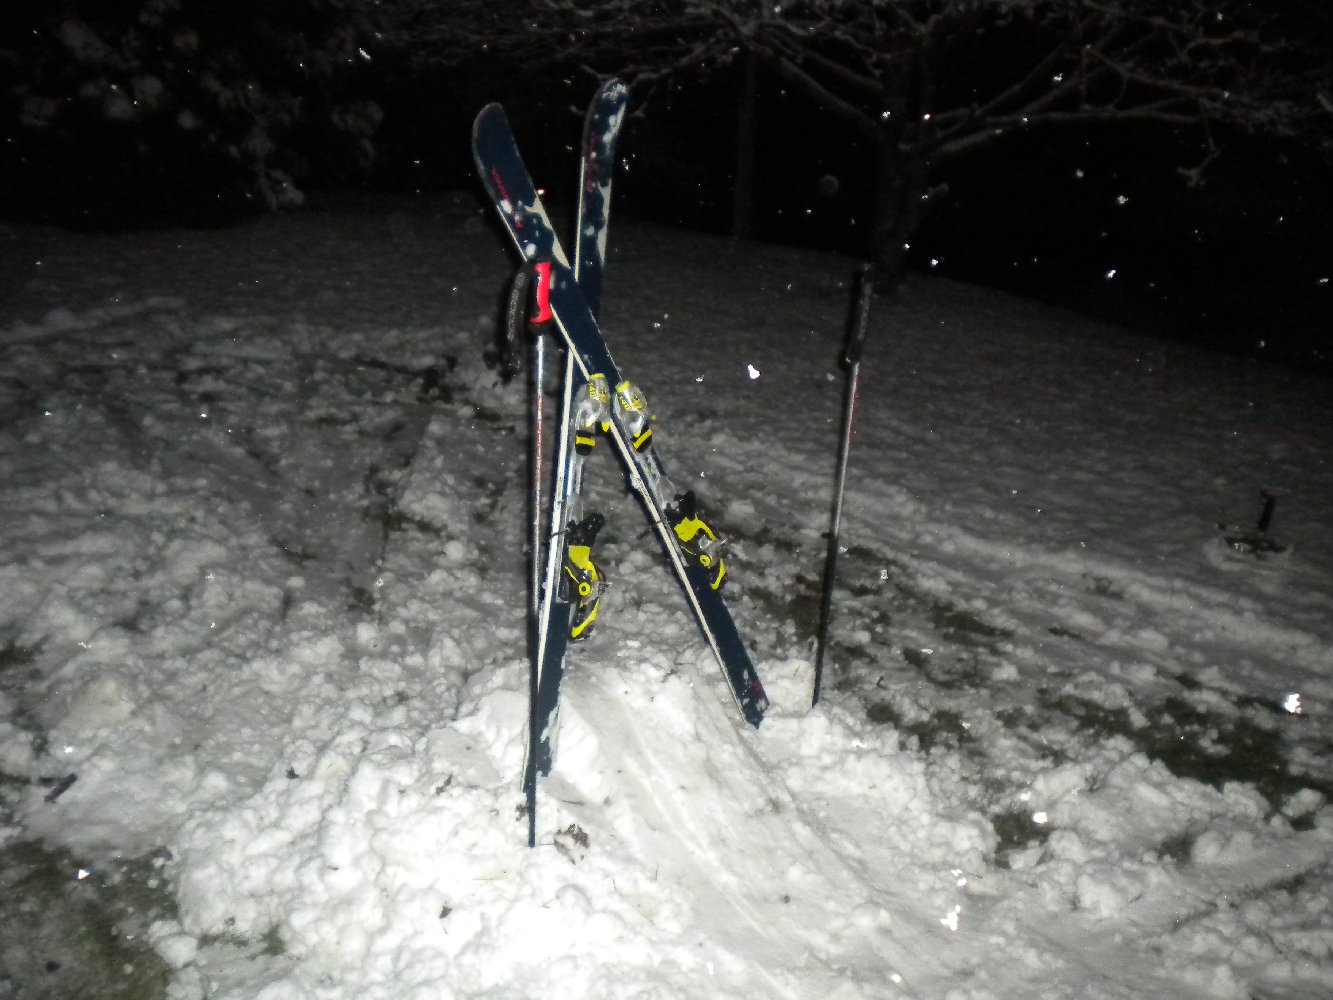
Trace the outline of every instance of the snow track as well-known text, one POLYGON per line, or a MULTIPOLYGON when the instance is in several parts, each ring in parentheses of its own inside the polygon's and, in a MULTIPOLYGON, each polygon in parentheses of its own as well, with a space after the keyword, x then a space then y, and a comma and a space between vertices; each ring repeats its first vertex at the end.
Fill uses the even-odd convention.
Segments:
POLYGON ((750 746, 755 737, 739 733, 720 697, 726 692, 695 689, 682 675, 629 677, 622 673, 600 675, 574 671, 563 722, 567 728, 596 730, 597 758, 575 752, 567 757, 576 777, 552 777, 549 793, 561 800, 588 801, 576 775, 595 775, 602 804, 615 804, 610 813, 562 806, 557 826, 570 817, 595 841, 606 835, 634 846, 640 861, 667 890, 692 885, 707 887, 695 900, 685 926, 699 935, 719 979, 717 995, 792 997, 864 996, 867 982, 884 982, 897 972, 887 954, 889 914, 868 921, 871 926, 827 949, 814 934, 803 946, 804 957, 792 968, 790 926, 813 928, 843 921, 866 908, 865 888, 801 817, 788 791, 765 770, 750 746))

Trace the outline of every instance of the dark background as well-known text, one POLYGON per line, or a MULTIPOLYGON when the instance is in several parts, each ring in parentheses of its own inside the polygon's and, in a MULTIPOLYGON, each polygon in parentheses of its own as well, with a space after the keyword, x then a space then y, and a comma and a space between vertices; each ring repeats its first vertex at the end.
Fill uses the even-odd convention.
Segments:
MULTIPOLYGON (((948 192, 917 234, 909 260, 913 268, 1017 292, 1168 337, 1250 358, 1333 374, 1333 171, 1320 154, 1291 142, 1223 134, 1224 153, 1209 167, 1204 184, 1191 187, 1177 168, 1198 160, 1189 139, 1164 129, 1122 125, 1070 130, 1035 129, 975 154, 949 172, 948 192)), ((574 190, 574 144, 595 79, 585 71, 555 67, 535 74, 478 59, 470 65, 431 68, 380 59, 325 87, 297 79, 288 84, 315 90, 308 123, 290 122, 281 136, 295 151, 292 168, 311 204, 325 192, 352 187, 409 193, 478 188, 472 176, 469 137, 472 116, 489 99, 505 101, 530 164, 553 201, 574 190), (315 126, 338 99, 372 99, 382 111, 370 158, 357 156, 345 137, 315 126)), ((18 129, 14 95, 37 60, 29 46, 6 66, 9 132, 0 148, 0 211, 7 219, 100 230, 232 224, 264 208, 247 189, 244 172, 209 148, 204 135, 184 139, 170 117, 127 125, 88 108, 45 130, 18 129)), ((872 198, 869 153, 807 98, 760 79, 754 219, 755 238, 865 255, 872 198)), ((616 190, 616 213, 714 232, 731 227, 737 111, 735 70, 668 87, 634 115, 622 142, 626 165, 616 190)))
MULTIPOLYGON (((915 237, 909 259, 913 269, 996 287, 1181 341, 1263 361, 1333 373, 1333 170, 1313 151, 1289 142, 1238 135, 1227 137, 1224 154, 1208 167, 1203 184, 1191 186, 1178 168, 1198 160, 1189 138, 1162 129, 1124 125, 1074 130, 1036 130, 980 152, 949 172, 947 192, 915 237)), ((861 255, 869 253, 869 213, 873 198, 869 152, 802 97, 773 88, 760 91, 755 218, 755 237, 861 255)), ((680 90, 632 122, 621 144, 630 165, 616 189, 616 211, 723 234, 731 226, 736 124, 734 88, 719 80, 680 90)), ((530 162, 554 196, 574 189, 571 142, 580 128, 574 107, 593 84, 583 78, 544 101, 515 94, 509 109, 530 162)), ((470 165, 459 161, 437 172, 464 175, 470 165)), ((418 150, 429 163, 432 142, 418 150)), ((440 156, 450 145, 441 133, 440 156)))

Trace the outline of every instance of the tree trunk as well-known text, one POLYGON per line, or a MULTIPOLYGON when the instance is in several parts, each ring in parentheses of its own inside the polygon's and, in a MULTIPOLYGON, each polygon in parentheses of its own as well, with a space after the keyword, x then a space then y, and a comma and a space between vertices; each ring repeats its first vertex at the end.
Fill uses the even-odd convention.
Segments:
POLYGON ((885 126, 878 132, 875 148, 875 210, 871 254, 877 272, 876 289, 888 294, 904 279, 908 246, 924 214, 926 196, 929 190, 929 158, 900 128, 885 126))
POLYGON ((732 236, 738 239, 749 239, 753 233, 755 126, 757 94, 757 59, 753 51, 747 49, 742 58, 742 84, 738 92, 737 125, 732 236))

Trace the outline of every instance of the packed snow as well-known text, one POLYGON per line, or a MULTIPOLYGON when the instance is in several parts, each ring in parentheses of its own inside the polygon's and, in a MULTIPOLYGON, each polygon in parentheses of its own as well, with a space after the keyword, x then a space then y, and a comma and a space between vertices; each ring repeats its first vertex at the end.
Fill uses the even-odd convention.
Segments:
POLYGON ((539 786, 538 847, 529 851, 519 786, 527 713, 527 418, 523 380, 503 384, 488 358, 512 259, 486 208, 469 194, 411 200, 350 198, 224 230, 101 236, 34 228, 0 228, 0 890, 0 995, 252 1000, 883 998, 1312 998, 1333 996, 1333 728, 1333 395, 1326 380, 1171 346, 948 279, 919 277, 873 312, 851 459, 824 700, 811 709, 812 653, 844 383, 838 360, 855 263, 829 254, 748 245, 616 219, 604 319, 611 348, 660 416, 655 437, 677 484, 694 486, 729 545, 728 599, 774 704, 759 731, 744 725, 609 447, 588 459, 589 507, 607 514, 598 560, 612 581, 594 637, 570 650, 554 772, 539 786), (1226 540, 1252 532, 1262 486, 1284 489, 1270 533, 1283 552, 1242 552, 1226 540))

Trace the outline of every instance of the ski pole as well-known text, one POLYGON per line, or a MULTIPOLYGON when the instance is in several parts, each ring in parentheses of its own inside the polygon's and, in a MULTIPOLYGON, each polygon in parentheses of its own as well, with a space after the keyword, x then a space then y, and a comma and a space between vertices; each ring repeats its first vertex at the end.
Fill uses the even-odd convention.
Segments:
MULTIPOLYGON (((541 531, 544 410, 545 352, 545 336, 552 319, 549 303, 550 262, 540 262, 520 269, 513 282, 506 308, 506 337, 510 358, 506 365, 511 372, 516 365, 515 350, 519 329, 526 326, 534 337, 530 395, 531 442, 530 459, 531 478, 530 599, 529 645, 530 649, 529 694, 530 706, 536 702, 539 682, 539 648, 538 633, 541 611, 542 535, 541 531)), ((530 847, 534 846, 536 829, 535 777, 525 776, 530 847)), ((536 714, 529 710, 529 746, 539 735, 536 731, 536 714)))
POLYGON ((550 329, 552 318, 549 301, 551 277, 551 263, 544 260, 531 266, 535 282, 534 295, 534 310, 529 319, 529 326, 535 339, 532 396, 533 430, 532 440, 533 458, 533 512, 531 533, 532 557, 532 606, 535 615, 540 605, 540 560, 542 490, 545 360, 545 333, 550 329))
POLYGON ((841 436, 836 475, 836 482, 823 578, 823 588, 816 643, 812 706, 819 704, 823 667, 832 607, 832 597, 839 551, 840 526, 850 445, 853 432, 859 380, 860 361, 867 330, 870 309, 874 291, 873 266, 867 263, 862 266, 848 338, 842 360, 849 374, 846 382, 841 436))
POLYGON ((533 280, 543 278, 539 265, 526 265, 517 271, 511 284, 505 311, 505 328, 500 360, 502 376, 509 378, 519 370, 518 347, 519 331, 525 329, 534 336, 530 392, 530 472, 532 483, 530 498, 531 544, 530 606, 535 616, 540 603, 540 515, 542 507, 543 397, 545 348, 545 332, 549 324, 549 302, 539 284, 534 298, 533 280))

